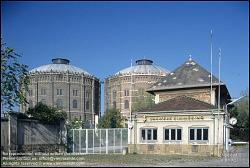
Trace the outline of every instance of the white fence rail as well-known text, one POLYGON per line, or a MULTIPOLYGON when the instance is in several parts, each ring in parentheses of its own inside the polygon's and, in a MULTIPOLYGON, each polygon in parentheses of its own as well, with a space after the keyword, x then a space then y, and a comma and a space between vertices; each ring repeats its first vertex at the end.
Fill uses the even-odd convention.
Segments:
POLYGON ((74 153, 91 154, 95 154, 122 153, 124 148, 128 146, 128 129, 126 128, 115 128, 111 129, 74 129, 70 130, 70 133, 72 137, 72 152, 74 153))

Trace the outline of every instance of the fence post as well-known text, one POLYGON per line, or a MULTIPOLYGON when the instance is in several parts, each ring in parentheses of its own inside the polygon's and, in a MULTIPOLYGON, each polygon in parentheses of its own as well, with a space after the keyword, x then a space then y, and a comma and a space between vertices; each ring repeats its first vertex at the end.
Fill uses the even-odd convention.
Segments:
POLYGON ((106 129, 106 154, 108 154, 108 129, 106 129))
POLYGON ((102 145, 102 130, 100 128, 99 132, 100 130, 100 152, 101 154, 101 150, 102 148, 101 149, 102 145))
POLYGON ((95 132, 93 128, 93 154, 94 152, 94 145, 95 147, 94 142, 94 136, 95 132))
POLYGON ((86 129, 86 153, 88 153, 88 129, 86 129))
POLYGON ((123 141, 122 137, 123 139, 122 135, 123 129, 121 129, 121 154, 123 151, 123 144, 122 143, 123 141))
POLYGON ((79 131, 79 153, 81 153, 81 130, 77 130, 79 131))
POLYGON ((74 128, 73 130, 73 154, 74 152, 74 128))
POLYGON ((115 146, 116 148, 115 143, 115 128, 114 130, 114 140, 113 144, 114 148, 113 146, 114 152, 115 154, 115 146))

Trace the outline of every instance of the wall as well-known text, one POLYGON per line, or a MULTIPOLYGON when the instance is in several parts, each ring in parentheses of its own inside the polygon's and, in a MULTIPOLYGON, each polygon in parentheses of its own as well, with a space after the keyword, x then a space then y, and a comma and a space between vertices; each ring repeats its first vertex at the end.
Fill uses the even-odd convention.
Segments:
POLYGON ((4 120, 1 124, 1 146, 6 153, 8 150, 8 141, 9 121, 10 123, 10 150, 19 151, 25 152, 33 150, 43 150, 41 151, 49 150, 49 148, 57 150, 57 149, 62 148, 59 146, 64 146, 65 143, 66 145, 66 129, 63 121, 59 124, 47 124, 41 123, 36 120, 24 119, 17 119, 16 115, 11 115, 10 120, 4 120))
MULTIPOLYGON (((155 102, 156 104, 160 102, 161 102, 174 98, 178 96, 183 96, 183 95, 194 98, 196 99, 210 104, 211 103, 210 96, 210 88, 198 88, 194 89, 190 89, 184 90, 185 89, 180 90, 176 90, 160 91, 155 92, 156 98, 155 97, 155 102)), ((212 97, 212 104, 214 105, 216 104, 215 95, 215 88, 213 88, 212 97)))
POLYGON ((206 155, 218 155, 218 147, 219 145, 220 155, 223 150, 224 142, 224 129, 223 124, 224 120, 223 118, 223 114, 221 113, 219 122, 218 121, 218 116, 215 112, 213 116, 211 112, 188 112, 178 113, 148 114, 138 114, 136 120, 134 120, 133 128, 131 132, 129 130, 129 136, 130 152, 134 152, 135 149, 137 153, 147 153, 164 154, 172 153, 179 154, 193 154, 198 153, 206 155), (208 141, 189 141, 189 127, 201 128, 205 127, 208 128, 208 141), (177 128, 177 127, 182 129, 182 141, 164 141, 164 128, 177 128), (191 120, 178 120, 158 121, 150 121, 150 119, 145 120, 145 115, 147 119, 147 117, 158 116, 164 116, 168 117, 173 116, 173 117, 188 116, 188 115, 195 116, 203 116, 203 119, 191 120), (157 141, 145 142, 141 142, 141 128, 157 128, 157 141), (219 134, 218 133, 218 123, 219 123, 219 134), (218 142, 217 136, 220 140, 218 142), (198 147, 192 147, 196 145, 198 147), (198 152, 192 152, 196 150, 198 152))

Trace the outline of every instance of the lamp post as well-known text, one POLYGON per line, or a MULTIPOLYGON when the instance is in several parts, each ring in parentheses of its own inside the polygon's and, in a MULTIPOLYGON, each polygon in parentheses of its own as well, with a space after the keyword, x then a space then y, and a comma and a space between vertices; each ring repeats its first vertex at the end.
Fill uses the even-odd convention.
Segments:
MULTIPOLYGON (((228 125, 226 121, 226 118, 224 121, 225 133, 225 137, 224 135, 225 139, 225 150, 228 151, 228 142, 227 129, 228 125)), ((229 104, 230 105, 231 105, 238 101, 244 97, 246 96, 241 96, 240 98, 236 99, 235 99, 231 102, 227 104, 226 105, 226 116, 228 116, 228 109, 227 109, 229 104)))

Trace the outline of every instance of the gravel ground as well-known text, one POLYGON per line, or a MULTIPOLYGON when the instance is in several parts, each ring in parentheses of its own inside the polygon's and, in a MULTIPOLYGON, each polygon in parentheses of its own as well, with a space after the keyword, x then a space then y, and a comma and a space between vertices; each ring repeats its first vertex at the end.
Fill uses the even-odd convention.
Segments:
MULTIPOLYGON (((73 157, 71 159, 68 157, 69 160, 62 162, 58 161, 46 162, 37 162, 32 158, 33 162, 31 161, 18 162, 12 161, 6 165, 7 162, 1 162, 1 167, 11 166, 12 163, 15 167, 19 166, 26 167, 52 167, 50 166, 57 167, 131 167, 129 166, 138 167, 249 167, 249 146, 233 147, 231 148, 230 152, 226 153, 222 158, 211 157, 177 156, 151 155, 124 155, 126 156, 120 155, 85 155, 73 157)), ((42 160, 41 156, 39 159, 42 160)))

